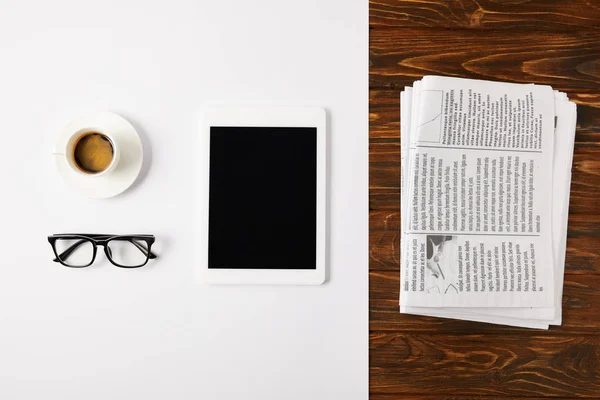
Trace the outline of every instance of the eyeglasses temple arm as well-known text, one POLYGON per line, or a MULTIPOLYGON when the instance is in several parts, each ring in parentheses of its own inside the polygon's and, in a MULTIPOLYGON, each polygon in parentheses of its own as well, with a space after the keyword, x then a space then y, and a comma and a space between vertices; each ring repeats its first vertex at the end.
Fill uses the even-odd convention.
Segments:
POLYGON ((133 244, 141 251, 151 259, 154 259, 158 257, 153 253, 151 252, 148 252, 148 249, 144 247, 144 246, 133 239, 127 239, 133 244))

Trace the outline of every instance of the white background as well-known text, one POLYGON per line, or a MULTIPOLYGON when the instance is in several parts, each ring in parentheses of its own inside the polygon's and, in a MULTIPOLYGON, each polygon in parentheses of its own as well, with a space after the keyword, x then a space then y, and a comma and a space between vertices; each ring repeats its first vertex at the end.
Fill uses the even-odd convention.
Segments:
POLYGON ((368 121, 368 1, 322 0, 286 1, 110 0, 96 1, 64 0, 44 1, 0 0, 0 386, 1 399, 360 399, 368 397, 368 121), (327 108, 330 118, 330 282, 320 287, 236 287, 206 286, 198 281, 193 215, 196 203, 197 111, 205 104, 315 105, 327 108), (56 172, 51 153, 58 133, 72 118, 96 109, 117 112, 134 124, 145 142, 145 166, 136 186, 114 199, 90 200, 68 190, 56 172), (75 271, 53 263, 46 235, 72 231, 107 233, 154 233, 160 258, 139 270, 122 270, 111 265, 102 257, 90 268, 75 271))

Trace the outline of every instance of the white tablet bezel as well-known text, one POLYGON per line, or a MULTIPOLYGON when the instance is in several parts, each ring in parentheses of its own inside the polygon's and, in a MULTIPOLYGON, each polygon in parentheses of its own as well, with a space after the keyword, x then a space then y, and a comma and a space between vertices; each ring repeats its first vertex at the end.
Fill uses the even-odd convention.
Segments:
POLYGON ((200 240, 201 280, 211 284, 292 284, 315 285, 322 284, 326 277, 326 234, 327 154, 326 111, 317 107, 219 107, 204 109, 201 115, 201 149, 200 176, 201 182, 199 196, 200 210, 199 214, 200 240), (293 269, 208 269, 208 238, 210 151, 210 130, 211 126, 270 127, 317 127, 317 200, 316 269, 305 270, 293 269))

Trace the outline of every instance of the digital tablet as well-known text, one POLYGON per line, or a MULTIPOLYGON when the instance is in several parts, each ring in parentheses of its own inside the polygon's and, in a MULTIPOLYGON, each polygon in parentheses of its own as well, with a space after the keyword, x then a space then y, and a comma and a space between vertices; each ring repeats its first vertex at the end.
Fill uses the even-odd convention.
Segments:
POLYGON ((205 155, 201 167, 203 183, 200 193, 202 208, 201 214, 202 278, 206 283, 239 284, 322 284, 326 276, 326 113, 322 108, 309 107, 230 108, 206 108, 201 117, 202 148, 205 155))

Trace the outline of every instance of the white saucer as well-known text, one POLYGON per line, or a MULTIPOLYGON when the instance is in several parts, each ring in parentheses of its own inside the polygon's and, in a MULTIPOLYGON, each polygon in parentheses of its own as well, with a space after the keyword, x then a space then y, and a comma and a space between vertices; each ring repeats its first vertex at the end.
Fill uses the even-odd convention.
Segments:
POLYGON ((143 161, 143 148, 141 140, 135 129, 127 120, 116 114, 108 112, 98 112, 86 115, 71 122, 59 135, 54 154, 57 169, 69 187, 88 197, 95 198, 108 198, 120 194, 132 185, 140 173, 143 161), (119 145, 120 156, 119 161, 115 169, 106 175, 98 176, 86 176, 73 170, 65 158, 64 150, 69 139, 76 131, 92 126, 100 127, 107 133, 111 135, 119 145))

